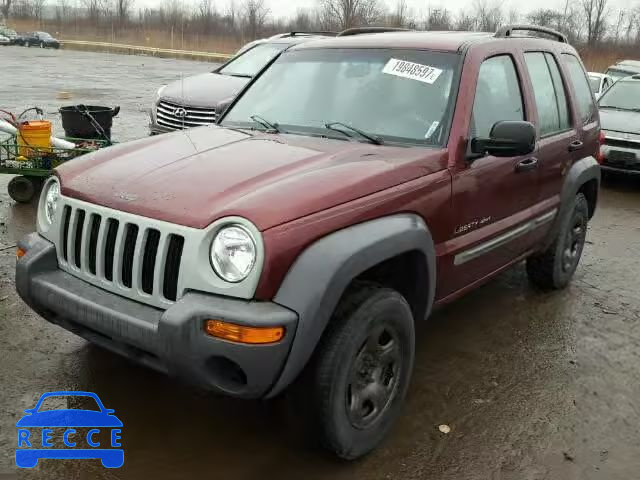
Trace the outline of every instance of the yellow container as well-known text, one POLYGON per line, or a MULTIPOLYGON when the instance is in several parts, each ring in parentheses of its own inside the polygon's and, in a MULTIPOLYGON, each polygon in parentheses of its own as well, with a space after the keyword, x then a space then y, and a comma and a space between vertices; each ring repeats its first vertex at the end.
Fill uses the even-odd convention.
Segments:
POLYGON ((51 152, 51 138, 52 126, 50 121, 31 121, 21 123, 19 127, 19 132, 17 136, 18 152, 21 157, 36 157, 51 152))

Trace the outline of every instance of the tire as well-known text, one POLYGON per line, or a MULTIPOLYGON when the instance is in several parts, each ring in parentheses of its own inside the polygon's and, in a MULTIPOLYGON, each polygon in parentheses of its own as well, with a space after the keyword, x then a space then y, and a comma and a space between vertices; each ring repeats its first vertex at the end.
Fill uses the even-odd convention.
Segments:
POLYGON ((45 48, 45 44, 44 42, 40 42, 40 48, 44 49, 45 48))
POLYGON ((29 41, 26 41, 24 45, 29 48, 31 46, 29 41))
POLYGON ((19 203, 29 203, 33 198, 37 190, 37 186, 33 180, 24 176, 18 176, 11 179, 7 187, 9 195, 13 200, 19 203))
POLYGON ((587 226, 589 217, 589 207, 585 196, 579 192, 574 198, 564 217, 561 222, 560 228, 556 237, 548 249, 527 259, 526 266, 528 277, 532 284, 544 290, 562 289, 568 285, 572 278, 578 265, 586 239, 587 226))
POLYGON ((410 308, 405 299, 396 291, 370 284, 360 284, 349 291, 342 299, 317 349, 311 388, 313 404, 311 414, 315 420, 318 437, 324 446, 342 459, 351 460, 364 456, 380 444, 386 436, 399 415, 410 380, 413 366, 415 346, 414 321, 410 308))

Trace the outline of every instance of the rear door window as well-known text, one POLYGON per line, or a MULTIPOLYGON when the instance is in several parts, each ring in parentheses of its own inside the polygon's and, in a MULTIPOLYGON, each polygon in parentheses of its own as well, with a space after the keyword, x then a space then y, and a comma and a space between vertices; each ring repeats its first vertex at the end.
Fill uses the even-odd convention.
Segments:
POLYGON ((524 120, 524 111, 521 91, 518 77, 511 55, 499 55, 486 60, 481 64, 475 94, 471 130, 471 137, 489 137, 491 129, 496 122, 508 120, 524 120))
POLYGON ((567 130, 570 126, 565 90, 558 67, 552 54, 540 52, 527 52, 525 56, 525 60, 533 88, 538 115, 540 134, 543 137, 567 130))
POLYGON ((567 68, 569 74, 569 78, 573 86, 576 97, 576 102, 581 119, 584 124, 588 123, 593 119, 595 111, 595 107, 587 78, 587 75, 579 59, 575 55, 563 53, 562 56, 567 68))

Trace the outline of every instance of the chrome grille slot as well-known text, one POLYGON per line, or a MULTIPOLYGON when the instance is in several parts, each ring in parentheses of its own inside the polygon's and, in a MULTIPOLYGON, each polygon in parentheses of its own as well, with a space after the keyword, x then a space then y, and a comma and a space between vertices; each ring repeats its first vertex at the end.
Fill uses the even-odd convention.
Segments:
POLYGON ((109 281, 113 281, 113 269, 115 246, 119 226, 119 222, 111 217, 108 221, 109 226, 107 231, 106 242, 104 257, 104 276, 109 281))
POLYGON ((215 123, 217 118, 217 114, 215 108, 185 106, 163 100, 161 100, 156 108, 156 113, 157 123, 161 126, 175 130, 208 125, 215 123))
POLYGON ((186 239, 183 233, 185 228, 85 203, 77 200, 64 198, 59 233, 55 242, 60 268, 101 288, 144 303, 166 308, 176 301, 182 293, 180 275, 186 239))
POLYGON ((81 268, 82 266, 81 250, 82 244, 82 236, 84 224, 85 216, 85 211, 80 209, 76 210, 74 226, 74 233, 72 233, 74 236, 72 240, 73 248, 73 254, 74 263, 76 267, 81 268))
POLYGON ((170 235, 167 251, 165 266, 163 289, 164 297, 170 300, 175 300, 177 292, 177 283, 179 274, 180 264, 184 243, 184 238, 177 235, 170 235))
POLYGON ((91 214, 91 219, 89 223, 90 227, 89 241, 88 252, 88 269, 91 274, 96 275, 97 269, 96 265, 97 253, 97 249, 98 237, 102 220, 100 216, 95 214, 91 214))
POLYGON ((122 276, 121 280, 123 285, 128 288, 132 288, 132 286, 134 255, 136 247, 136 242, 138 238, 138 226, 131 224, 127 224, 122 257, 122 271, 121 269, 122 276))
POLYGON ((141 277, 141 288, 143 292, 150 295, 153 293, 154 279, 154 272, 160 237, 160 231, 153 229, 149 229, 147 232, 147 236, 145 244, 142 266, 141 277))

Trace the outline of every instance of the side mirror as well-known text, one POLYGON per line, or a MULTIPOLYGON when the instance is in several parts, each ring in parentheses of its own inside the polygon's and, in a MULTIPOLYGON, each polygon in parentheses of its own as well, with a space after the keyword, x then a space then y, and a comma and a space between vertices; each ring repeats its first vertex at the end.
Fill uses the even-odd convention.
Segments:
POLYGON ((481 155, 487 154, 499 157, 509 157, 527 155, 535 150, 536 136, 535 126, 532 123, 524 121, 499 121, 494 124, 490 133, 489 138, 473 138, 471 141, 471 153, 481 155))

